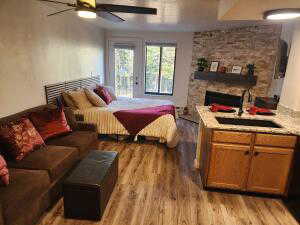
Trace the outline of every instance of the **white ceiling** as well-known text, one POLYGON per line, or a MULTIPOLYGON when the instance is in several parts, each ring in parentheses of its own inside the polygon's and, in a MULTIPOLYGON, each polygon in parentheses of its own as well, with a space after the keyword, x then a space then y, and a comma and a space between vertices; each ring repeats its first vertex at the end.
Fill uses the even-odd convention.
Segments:
POLYGON ((262 20, 264 12, 271 10, 285 8, 300 8, 300 1, 298 0, 250 0, 252 1, 246 0, 220 0, 220 4, 219 9, 218 18, 222 20, 262 20), (243 10, 246 8, 248 10, 243 10))
MULTIPOLYGON (((104 28, 113 30, 116 29, 135 30, 168 31, 197 31, 217 29, 265 23, 262 21, 218 21, 218 8, 219 0, 97 0, 97 3, 120 4, 135 6, 149 7, 158 8, 158 15, 141 15, 121 13, 115 13, 127 21, 120 23, 113 23, 100 18, 96 18, 98 19, 92 22, 104 28)), ((64 6, 55 6, 56 10, 58 8, 64 9, 64 6)), ((71 0, 61 0, 65 2, 74 2, 71 0)), ((50 11, 53 12, 53 7, 50 11)))

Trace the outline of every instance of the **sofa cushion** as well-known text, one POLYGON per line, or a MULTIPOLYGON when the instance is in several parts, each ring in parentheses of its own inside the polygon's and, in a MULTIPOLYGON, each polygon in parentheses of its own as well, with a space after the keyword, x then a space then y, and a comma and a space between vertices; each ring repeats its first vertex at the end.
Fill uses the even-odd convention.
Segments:
POLYGON ((34 152, 20 162, 8 161, 8 167, 11 168, 27 169, 34 170, 47 170, 52 181, 53 181, 63 176, 68 170, 74 166, 79 159, 79 154, 78 149, 69 147, 61 146, 46 146, 34 152))
POLYGON ((32 220, 31 215, 35 215, 36 211, 40 211, 42 209, 39 207, 35 207, 35 203, 40 200, 41 196, 49 189, 50 185, 50 180, 48 175, 46 171, 32 170, 10 169, 11 181, 10 185, 6 187, 0 187, 0 203, 2 206, 2 213, 4 218, 5 224, 28 224, 28 221, 32 220))
POLYGON ((80 153, 80 157, 83 157, 89 152, 91 144, 95 143, 97 139, 97 133, 88 131, 75 131, 65 136, 54 138, 56 139, 51 139, 46 142, 46 144, 50 145, 67 146, 72 147, 76 147, 78 148, 80 153))
POLYGON ((1 184, 7 186, 9 183, 9 172, 7 168, 7 164, 4 158, 0 155, 0 186, 1 184))
POLYGON ((18 161, 22 160, 28 154, 36 149, 40 148, 44 143, 42 138, 28 118, 23 118, 14 122, 10 122, 0 127, 0 140, 2 144, 3 148, 3 154, 9 156, 15 160, 18 161))
POLYGON ((44 140, 63 134, 70 132, 71 132, 71 129, 67 122, 65 114, 63 110, 61 109, 44 109, 46 110, 30 113, 29 117, 33 124, 44 140))
POLYGON ((0 118, 0 126, 4 125, 10 122, 13 122, 20 119, 25 117, 28 118, 28 115, 33 112, 38 111, 44 110, 45 108, 54 109, 52 108, 57 108, 57 106, 52 104, 47 104, 49 105, 42 105, 37 107, 31 108, 28 109, 15 114, 13 114, 9 116, 0 118))

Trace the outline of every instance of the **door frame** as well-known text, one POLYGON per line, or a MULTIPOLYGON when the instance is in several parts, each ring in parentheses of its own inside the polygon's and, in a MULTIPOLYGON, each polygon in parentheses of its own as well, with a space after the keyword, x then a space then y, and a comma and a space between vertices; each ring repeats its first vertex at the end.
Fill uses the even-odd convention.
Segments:
POLYGON ((115 81, 114 77, 115 71, 114 65, 115 65, 114 49, 114 45, 117 44, 126 44, 135 46, 134 51, 134 72, 133 77, 134 75, 133 88, 133 97, 135 98, 141 96, 141 92, 143 87, 143 76, 142 71, 143 65, 142 57, 143 57, 140 52, 143 44, 141 39, 128 37, 124 38, 125 37, 115 37, 111 38, 108 38, 107 41, 107 71, 106 75, 105 80, 106 85, 112 86, 115 90, 115 81))

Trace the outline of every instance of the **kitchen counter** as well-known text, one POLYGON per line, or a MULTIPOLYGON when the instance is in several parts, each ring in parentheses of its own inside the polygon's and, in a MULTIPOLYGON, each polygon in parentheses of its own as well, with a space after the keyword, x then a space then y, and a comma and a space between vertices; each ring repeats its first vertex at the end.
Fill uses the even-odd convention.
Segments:
POLYGON ((295 166, 300 164, 300 158, 295 156, 294 152, 299 151, 300 121, 274 111, 277 115, 271 116, 251 115, 247 112, 243 112, 242 116, 238 116, 238 109, 233 113, 210 112, 209 107, 201 106, 196 106, 197 110, 200 116, 195 163, 195 167, 199 169, 201 176, 202 183, 204 188, 213 188, 255 193, 273 194, 287 197, 291 194, 299 193, 300 185, 298 181, 300 173, 295 166), (250 122, 241 120, 237 121, 222 121, 237 123, 269 125, 275 126, 277 124, 282 127, 279 128, 242 125, 220 124, 215 117, 252 120, 273 121, 275 125, 269 124, 265 122, 254 121, 250 122))
MULTIPOLYGON (((244 131, 257 132, 277 134, 289 134, 300 135, 300 120, 296 119, 280 114, 275 115, 273 116, 251 115, 245 110, 241 117, 237 115, 238 110, 237 108, 235 113, 231 113, 211 112, 208 106, 195 106, 199 114, 201 122, 205 128, 218 129, 230 130, 235 131, 244 131), (237 118, 248 119, 267 120, 272 121, 276 123, 283 128, 276 128, 260 127, 252 126, 234 125, 220 124, 214 117, 237 118)), ((277 111, 272 111, 275 113, 277 111)))

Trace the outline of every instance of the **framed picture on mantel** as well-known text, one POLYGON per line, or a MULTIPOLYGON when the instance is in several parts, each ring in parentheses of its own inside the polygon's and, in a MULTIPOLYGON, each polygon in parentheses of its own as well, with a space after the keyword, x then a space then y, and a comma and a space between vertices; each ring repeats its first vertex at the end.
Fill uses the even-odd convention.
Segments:
POLYGON ((232 73, 237 74, 241 74, 242 70, 242 67, 240 66, 233 66, 232 69, 232 73))
POLYGON ((210 72, 217 72, 218 71, 219 63, 218 61, 212 61, 211 64, 210 68, 210 72))

